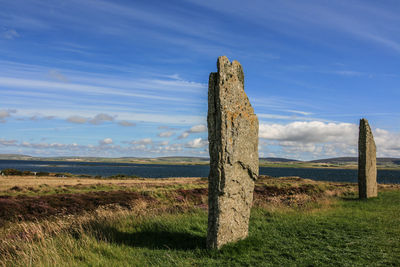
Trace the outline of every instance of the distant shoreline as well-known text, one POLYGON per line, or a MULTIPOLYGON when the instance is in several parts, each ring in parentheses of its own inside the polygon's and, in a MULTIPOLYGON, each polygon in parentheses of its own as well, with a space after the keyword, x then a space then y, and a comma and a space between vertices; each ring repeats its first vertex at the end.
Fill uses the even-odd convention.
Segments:
MULTIPOLYGON (((155 165, 181 165, 185 166, 198 165, 204 166, 209 164, 208 158, 186 157, 144 158, 69 158, 47 158, 22 156, 17 158, 5 158, 0 156, 0 161, 34 161, 53 162, 86 163, 111 163, 132 164, 155 165)), ((259 167, 280 168, 302 168, 325 169, 334 169, 355 170, 358 168, 357 161, 349 161, 349 158, 345 158, 347 161, 341 161, 342 158, 336 158, 323 160, 303 161, 292 160, 280 161, 269 161, 264 158, 260 158, 259 167)), ((391 161, 387 160, 387 158, 378 159, 377 169, 382 170, 400 170, 400 159, 391 159, 391 161)))

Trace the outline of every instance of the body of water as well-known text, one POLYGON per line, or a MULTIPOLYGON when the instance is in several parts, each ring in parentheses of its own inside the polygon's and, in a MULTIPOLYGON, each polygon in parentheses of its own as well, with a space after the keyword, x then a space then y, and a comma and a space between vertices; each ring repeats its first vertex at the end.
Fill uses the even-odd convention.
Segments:
MULTIPOLYGON (((96 175, 105 177, 118 174, 133 175, 148 178, 188 177, 207 177, 209 172, 209 165, 169 165, 147 164, 113 163, 81 162, 45 161, 2 160, 0 160, 0 170, 10 168, 25 171, 64 173, 96 175)), ((276 177, 289 176, 297 176, 310 179, 324 181, 351 182, 357 182, 357 170, 339 169, 291 168, 280 168, 260 167, 260 174, 276 177)), ((378 170, 378 183, 400 183, 400 170, 378 170)))

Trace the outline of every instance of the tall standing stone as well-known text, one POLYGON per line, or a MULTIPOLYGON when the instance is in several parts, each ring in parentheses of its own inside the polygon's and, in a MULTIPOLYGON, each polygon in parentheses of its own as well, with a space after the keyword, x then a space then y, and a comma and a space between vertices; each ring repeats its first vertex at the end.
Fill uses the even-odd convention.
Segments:
POLYGON ((227 57, 223 56, 218 58, 217 64, 218 72, 210 74, 209 80, 208 103, 208 131, 210 162, 209 185, 209 211, 207 244, 208 248, 219 248, 224 244, 245 238, 248 234, 248 226, 253 198, 254 183, 258 176, 259 167, 258 154, 258 120, 244 90, 244 74, 240 63, 236 61, 230 63, 227 57))
POLYGON ((372 132, 367 120, 365 119, 361 119, 359 129, 359 147, 358 170, 358 178, 359 194, 359 198, 364 198, 377 197, 377 180, 376 157, 376 148, 372 132))

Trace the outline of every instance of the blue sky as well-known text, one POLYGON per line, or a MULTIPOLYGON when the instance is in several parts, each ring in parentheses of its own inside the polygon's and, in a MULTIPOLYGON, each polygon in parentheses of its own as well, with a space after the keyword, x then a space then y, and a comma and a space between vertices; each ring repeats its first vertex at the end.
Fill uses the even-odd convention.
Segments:
POLYGON ((0 0, 0 141, 0 153, 19 153, 37 156, 98 156, 113 157, 128 156, 147 157, 180 155, 193 156, 208 156, 206 124, 208 74, 216 70, 216 58, 225 55, 240 62, 245 71, 245 90, 260 120, 260 156, 311 159, 340 156, 357 156, 358 119, 366 117, 373 128, 379 156, 400 157, 400 26, 400 3, 396 1, 247 1, 168 1, 58 1, 0 0))

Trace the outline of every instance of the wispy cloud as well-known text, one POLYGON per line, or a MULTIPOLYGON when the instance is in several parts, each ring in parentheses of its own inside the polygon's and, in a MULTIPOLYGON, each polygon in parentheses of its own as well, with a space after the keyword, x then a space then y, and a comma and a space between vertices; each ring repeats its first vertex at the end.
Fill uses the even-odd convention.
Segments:
POLYGON ((188 133, 200 133, 205 132, 207 131, 207 127, 203 124, 199 124, 201 125, 196 125, 192 127, 188 130, 188 133))
POLYGON ((135 97, 153 99, 175 101, 183 101, 183 98, 170 97, 166 96, 161 96, 154 94, 133 93, 128 91, 107 87, 97 86, 83 84, 67 83, 69 84, 38 80, 24 79, 20 79, 4 77, 0 77, 0 86, 14 87, 33 88, 38 88, 52 90, 56 89, 68 91, 72 91, 82 93, 91 94, 114 95, 129 97, 135 97))
MULTIPOLYGON (((84 1, 72 0, 63 2, 10 0, 0 10, 0 42, 4 44, 0 49, 8 60, 0 60, 0 107, 0 122, 7 122, 2 138, 24 140, 22 133, 27 129, 32 129, 32 135, 24 144, 8 142, 17 145, 4 147, 10 150, 39 151, 46 153, 120 153, 124 155, 160 153, 204 153, 206 145, 207 79, 209 72, 215 70, 215 58, 223 54, 242 63, 246 76, 246 91, 260 120, 260 134, 264 135, 261 153, 328 155, 354 152, 354 145, 331 131, 340 127, 340 121, 352 122, 362 114, 389 114, 379 116, 380 125, 399 125, 395 100, 398 96, 398 81, 396 56, 400 50, 400 41, 397 26, 400 22, 398 5, 391 3, 366 2, 362 0, 321 2, 317 0, 295 1, 255 1, 245 5, 239 0, 220 0, 212 2, 188 0, 178 6, 164 1, 152 2, 95 0, 84 1), (44 129, 59 129, 66 137, 53 137, 54 143, 34 142, 46 136, 44 129), (125 134, 136 141, 119 145, 125 134), (92 145, 76 145, 81 140, 93 141, 92 145), (110 145, 101 144, 105 137, 113 139, 110 145), (363 101, 352 101, 357 94, 363 96, 363 101), (316 134, 328 135, 318 141, 316 134), (10 109, 18 109, 18 113, 12 114, 10 109), (303 125, 291 124, 302 120, 303 125), (95 127, 103 131, 91 131, 95 127), (168 127, 157 129, 161 124, 168 127), (45 121, 50 116, 55 120, 45 121), (313 125, 317 121, 323 125, 313 125), (272 135, 274 130, 280 134, 272 135)), ((398 137, 394 134, 375 131, 381 140, 398 137)), ((389 145, 383 153, 395 153, 396 145, 387 141, 389 145)))
MULTIPOLYGON (((123 111, 112 112, 112 116, 118 117, 118 119, 130 121, 141 122, 166 123, 177 125, 188 125, 205 121, 206 117, 198 115, 176 115, 172 116, 168 114, 148 113, 144 113, 123 111)), ((44 108, 39 111, 43 114, 52 114, 55 118, 67 119, 71 117, 81 117, 77 120, 83 123, 88 122, 92 118, 98 114, 101 109, 90 110, 90 109, 79 108, 72 110, 62 108, 56 109, 48 109, 44 108), (74 114, 85 114, 85 117, 76 115, 74 114)), ((30 109, 22 108, 18 110, 19 116, 31 117, 33 114, 37 113, 37 109, 30 109)))
POLYGON ((180 139, 184 139, 188 137, 189 135, 189 133, 185 131, 186 132, 184 132, 177 138, 180 139))
POLYGON ((9 109, 7 110, 0 110, 0 122, 4 123, 6 121, 5 119, 9 117, 11 117, 12 114, 18 112, 14 109, 9 109))
POLYGON ((302 99, 298 98, 293 98, 278 96, 270 96, 268 97, 262 96, 258 97, 250 97, 250 101, 256 110, 277 111, 287 113, 294 113, 296 114, 309 115, 313 112, 305 110, 310 110, 320 109, 319 105, 315 103, 311 103, 302 99))
POLYGON ((153 140, 150 138, 143 138, 143 139, 131 141, 130 143, 136 145, 136 144, 143 145, 148 145, 153 143, 153 140))
POLYGON ((68 42, 57 42, 56 44, 52 45, 51 46, 52 49, 54 49, 67 52, 74 54, 84 55, 85 56, 90 56, 94 54, 91 51, 95 48, 83 45, 80 45, 76 43, 68 42))
POLYGON ((174 131, 164 131, 166 132, 161 132, 157 135, 160 137, 165 138, 173 136, 175 133, 174 131))
POLYGON ((257 116, 260 120, 260 121, 269 120, 280 120, 299 121, 297 120, 312 121, 316 120, 325 121, 329 121, 329 120, 318 118, 306 116, 312 114, 307 112, 303 112, 297 111, 299 112, 292 112, 296 114, 288 115, 271 114, 265 113, 258 113, 257 116))
POLYGON ((20 36, 16 30, 14 29, 10 29, 3 32, 2 37, 6 39, 10 40, 20 37, 20 36))
POLYGON ((136 124, 128 121, 120 121, 117 123, 121 126, 128 127, 136 126, 136 124))
MULTIPOLYGON (((7 102, 7 106, 13 103, 24 107, 25 115, 30 109, 43 114, 50 109, 56 112, 48 115, 68 118, 77 114, 82 117, 89 118, 105 111, 118 115, 118 119, 132 123, 143 121, 188 124, 202 121, 195 108, 206 105, 206 84, 184 80, 177 74, 167 77, 168 75, 153 73, 147 74, 153 76, 148 78, 138 77, 130 78, 94 72, 85 72, 40 66, 10 62, 4 62, 1 69, 4 76, 0 78, 0 88, 3 94, 7 94, 7 101, 0 99, 0 105, 7 102), (154 110, 154 105, 158 106, 157 111, 154 110), (58 116, 61 112, 64 115, 58 116), (67 108, 70 112, 65 112, 67 108)), ((133 126, 125 122, 120 126, 133 126)))
MULTIPOLYGON (((55 118, 54 116, 46 116, 38 115, 34 115, 28 118, 28 119, 32 121, 48 120, 51 120, 55 118)), ((17 118, 20 120, 25 120, 22 118, 17 118)))
MULTIPOLYGON (((319 31, 322 32, 328 30, 333 33, 339 33, 349 35, 355 38, 381 45, 394 50, 400 53, 400 40, 395 38, 397 29, 390 27, 383 27, 383 25, 395 25, 399 23, 399 18, 396 14, 395 10, 385 9, 380 5, 375 2, 355 1, 351 3, 347 1, 335 1, 328 4, 313 0, 298 2, 294 1, 286 2, 277 1, 271 2, 259 2, 253 5, 249 5, 243 10, 241 1, 219 1, 215 3, 202 2, 190 0, 193 3, 204 6, 217 12, 221 12, 226 14, 250 21, 269 30, 273 27, 278 25, 281 27, 274 29, 289 35, 304 38, 315 39, 310 33, 319 31), (223 7, 229 5, 229 10, 223 7), (268 9, 272 12, 263 12, 268 9)), ((320 42, 323 40, 314 40, 320 42)))
POLYGON ((62 74, 58 71, 53 69, 51 70, 49 70, 49 75, 56 80, 63 82, 68 82, 68 79, 62 74))
POLYGON ((113 117, 109 115, 104 113, 99 113, 101 114, 98 114, 93 118, 89 121, 92 125, 93 124, 97 125, 105 122, 110 122, 114 121, 114 117, 113 117))
POLYGON ((79 116, 74 115, 76 116, 71 116, 67 118, 67 121, 73 123, 82 124, 87 122, 88 120, 89 119, 79 116))
POLYGON ((0 138, 0 146, 15 146, 17 144, 17 140, 8 140, 0 138))

